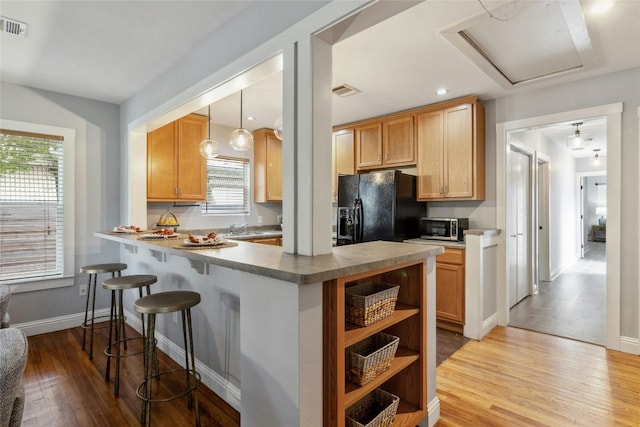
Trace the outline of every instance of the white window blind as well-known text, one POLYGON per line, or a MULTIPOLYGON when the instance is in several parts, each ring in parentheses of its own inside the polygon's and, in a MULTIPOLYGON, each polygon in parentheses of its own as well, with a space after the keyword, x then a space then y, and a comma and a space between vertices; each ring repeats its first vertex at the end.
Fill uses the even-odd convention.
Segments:
POLYGON ((59 136, 36 134, 0 129, 0 283, 26 279, 63 277, 64 272, 64 201, 63 138, 59 136))
POLYGON ((248 159, 240 159, 221 156, 214 159, 207 160, 207 197, 206 201, 202 206, 202 214, 240 214, 245 215, 249 214, 249 163, 248 159))

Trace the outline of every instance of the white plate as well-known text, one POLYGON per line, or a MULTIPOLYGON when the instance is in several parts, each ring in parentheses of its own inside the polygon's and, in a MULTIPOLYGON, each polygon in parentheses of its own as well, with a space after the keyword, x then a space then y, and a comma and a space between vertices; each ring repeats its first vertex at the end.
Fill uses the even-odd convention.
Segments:
MULTIPOLYGON (((217 246, 225 243, 225 241, 218 239, 210 240, 203 242, 202 241, 197 243, 191 242, 188 238, 183 241, 184 246, 217 246)), ((193 236, 200 240, 207 236, 193 236)))
POLYGON ((140 239, 154 239, 173 238, 178 237, 178 235, 179 234, 175 233, 171 235, 150 234, 141 235, 139 238, 140 239))
POLYGON ((113 232, 117 233, 130 234, 137 234, 138 232, 134 230, 130 229, 123 229, 118 227, 114 227, 113 232))

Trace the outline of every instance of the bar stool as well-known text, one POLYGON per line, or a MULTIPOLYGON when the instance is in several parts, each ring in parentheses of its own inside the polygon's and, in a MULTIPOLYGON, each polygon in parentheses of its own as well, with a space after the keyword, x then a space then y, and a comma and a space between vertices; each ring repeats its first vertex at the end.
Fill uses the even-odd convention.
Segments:
MULTIPOLYGON (((111 273, 112 277, 113 278, 121 276, 121 271, 127 268, 127 264, 121 263, 109 263, 105 264, 100 264, 85 266, 80 269, 81 273, 88 274, 88 284, 84 320, 80 326, 84 329, 83 336, 82 350, 85 350, 86 336, 87 329, 90 329, 90 342, 89 359, 92 360, 93 356, 93 344, 94 320, 102 318, 106 319, 110 316, 105 316, 94 317, 95 307, 96 290, 97 274, 111 273), (89 307, 89 301, 92 300, 91 311, 91 318, 88 317, 89 307)), ((100 326, 100 328, 110 326, 105 324, 104 326, 100 326)))
POLYGON ((155 294, 138 299, 134 304, 135 310, 142 315, 147 315, 146 330, 146 340, 144 360, 144 367, 145 375, 144 380, 136 389, 137 396, 143 401, 143 407, 141 415, 141 423, 148 427, 151 422, 151 403, 157 403, 169 401, 187 395, 190 410, 195 402, 196 427, 200 427, 200 416, 197 395, 197 387, 200 380, 200 375, 195 369, 195 363, 192 334, 191 307, 200 303, 201 298, 199 293, 188 291, 169 291, 155 294), (152 359, 155 346, 155 326, 156 314, 176 312, 181 311, 185 354, 185 368, 159 372, 152 374, 152 359), (185 371, 186 381, 184 390, 170 397, 163 399, 152 399, 152 380, 166 374, 185 371))
POLYGON ((144 339, 145 328, 143 315, 141 316, 142 324, 142 337, 135 337, 127 339, 125 335, 125 320, 123 302, 123 291, 127 289, 138 289, 140 298, 143 298, 143 288, 146 288, 147 296, 150 295, 150 285, 157 282, 157 277, 154 275, 129 275, 105 280, 102 285, 103 288, 111 291, 111 301, 110 322, 108 344, 103 353, 107 356, 107 361, 105 377, 106 381, 110 381, 110 374, 111 358, 116 358, 116 369, 114 391, 115 396, 119 396, 120 362, 121 358, 144 353, 144 346, 146 342, 144 339), (127 341, 140 338, 143 340, 143 350, 132 353, 122 354, 121 347, 127 350, 127 341), (112 339, 115 334, 115 340, 112 339))

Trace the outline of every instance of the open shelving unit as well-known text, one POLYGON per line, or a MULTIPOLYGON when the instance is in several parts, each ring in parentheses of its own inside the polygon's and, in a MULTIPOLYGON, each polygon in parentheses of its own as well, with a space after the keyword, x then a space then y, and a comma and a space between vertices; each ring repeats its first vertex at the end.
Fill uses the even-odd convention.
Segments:
POLYGON ((427 415, 426 352, 426 267, 424 261, 415 261, 326 281, 323 285, 323 392, 323 423, 324 427, 345 426, 346 410, 360 399, 379 388, 398 396, 401 401, 392 427, 414 426, 427 415), (346 348, 378 332, 383 332, 400 337, 399 346, 390 369, 363 386, 348 382, 345 375, 346 363, 346 348), (391 283, 400 286, 397 303, 392 315, 364 328, 345 321, 345 289, 350 286, 369 282, 391 283))

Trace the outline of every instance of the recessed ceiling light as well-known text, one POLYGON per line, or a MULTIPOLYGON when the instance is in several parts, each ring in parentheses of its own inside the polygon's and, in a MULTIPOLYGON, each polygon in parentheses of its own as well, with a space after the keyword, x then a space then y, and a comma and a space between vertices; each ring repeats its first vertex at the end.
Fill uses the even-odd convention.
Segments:
POLYGON ((254 121, 256 118, 253 116, 248 116, 246 119, 249 121, 254 121))
POLYGON ((442 96, 448 93, 448 89, 444 88, 440 88, 435 92, 437 96, 442 96))
POLYGON ((598 14, 603 13, 611 9, 612 5, 613 5, 611 1, 599 1, 601 2, 597 2, 591 7, 590 12, 592 14, 598 14))

